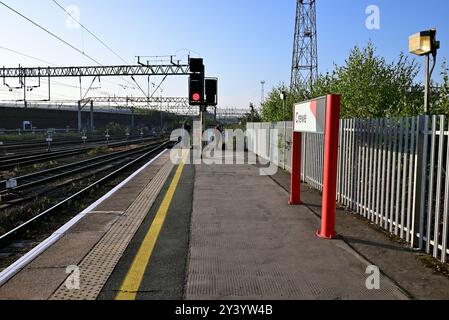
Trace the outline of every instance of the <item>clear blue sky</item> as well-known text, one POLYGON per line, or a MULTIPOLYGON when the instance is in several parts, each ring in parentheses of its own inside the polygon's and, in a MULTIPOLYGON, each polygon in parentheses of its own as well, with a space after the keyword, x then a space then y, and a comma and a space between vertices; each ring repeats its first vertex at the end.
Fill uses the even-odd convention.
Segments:
MULTIPOLYGON (((77 5, 80 9, 80 20, 129 63, 135 62, 135 55, 165 55, 176 54, 181 58, 190 51, 195 55, 201 55, 205 60, 208 75, 220 77, 220 106, 228 106, 247 107, 250 101, 259 104, 261 92, 260 81, 265 79, 267 91, 274 85, 281 82, 289 83, 292 51, 296 0, 229 0, 225 1, 211 0, 89 0, 57 0, 62 6, 77 5)), ((445 0, 388 0, 317 0, 319 65, 320 73, 330 70, 334 63, 342 64, 354 44, 365 45, 370 38, 377 47, 379 53, 392 60, 402 51, 407 52, 408 36, 415 32, 433 27, 437 27, 442 45, 439 58, 449 57, 449 2, 445 0), (369 30, 365 27, 366 9, 368 5, 376 5, 380 8, 381 30, 369 30)), ((61 65, 84 65, 93 63, 78 53, 60 43, 4 7, 0 5, 0 46, 15 50, 61 65)), ((123 63, 84 31, 67 29, 65 13, 50 0, 5 0, 4 2, 44 26, 104 64, 118 64, 123 63)), ((124 82, 121 78, 102 79, 101 87, 95 94, 142 95, 139 90, 121 88, 117 85, 124 82)), ((163 96, 187 96, 187 78, 175 78, 167 80, 163 87, 163 96)), ((1 65, 10 66, 47 64, 0 49, 1 65)), ((79 98, 79 90, 58 84, 55 94, 61 97, 79 98)), ((15 98, 18 94, 12 94, 1 88, 0 99, 15 98)), ((35 91, 35 98, 42 98, 47 90, 35 91)), ((78 79, 60 82, 76 86, 78 79)), ((140 85, 147 90, 146 79, 139 79, 140 85)), ((91 80, 85 80, 84 86, 89 86, 91 80)), ((155 78, 151 81, 157 83, 159 79, 155 78)))

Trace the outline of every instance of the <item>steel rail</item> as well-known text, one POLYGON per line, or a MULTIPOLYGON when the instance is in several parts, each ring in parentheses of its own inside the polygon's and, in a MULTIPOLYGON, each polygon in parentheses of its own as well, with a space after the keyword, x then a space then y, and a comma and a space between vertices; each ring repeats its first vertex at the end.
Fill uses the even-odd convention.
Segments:
POLYGON ((0 195, 10 191, 16 191, 21 190, 41 184, 59 179, 63 177, 83 171, 114 161, 141 153, 146 151, 161 141, 156 141, 149 145, 140 147, 130 150, 120 151, 73 163, 68 164, 54 168, 14 178, 18 182, 18 186, 9 190, 6 187, 6 180, 0 182, 0 195), (41 178, 37 180, 35 178, 50 174, 54 174, 53 176, 41 178), (21 184, 19 182, 23 180, 31 180, 29 179, 35 180, 21 184), (72 169, 58 174, 57 172, 66 169, 72 169))
POLYGON ((0 237, 0 243, 4 241, 13 235, 24 229, 34 222, 44 217, 53 213, 64 205, 73 200, 83 195, 87 192, 96 187, 116 176, 120 174, 137 163, 138 163, 147 157, 170 144, 170 142, 165 142, 136 159, 135 159, 128 163, 111 173, 72 195, 50 208, 40 213, 31 219, 9 231, 0 237))
POLYGON ((139 140, 132 140, 124 142, 96 145, 83 148, 71 149, 54 152, 37 153, 34 155, 25 155, 15 158, 3 160, 0 160, 0 170, 3 170, 13 168, 19 165, 23 165, 35 163, 44 161, 51 160, 74 155, 82 154, 95 149, 103 146, 108 147, 118 147, 135 143, 140 143, 145 141, 154 140, 154 138, 149 139, 139 140))
MULTIPOLYGON (((47 146, 46 137, 43 139, 39 139, 39 140, 23 142, 19 143, 16 142, 12 143, 4 143, 0 146, 0 150, 5 149, 13 149, 25 147, 25 148, 32 147, 47 146)), ((76 138, 66 139, 54 139, 51 145, 61 145, 82 144, 81 136, 76 138)), ((92 139, 87 140, 86 143, 99 142, 105 141, 105 136, 94 136, 90 138, 92 139)), ((110 141, 124 140, 128 138, 125 136, 121 137, 115 137, 110 139, 110 141)), ((131 139, 138 138, 140 136, 136 135, 129 138, 131 139)))
MULTIPOLYGON (((66 151, 83 150, 95 148, 103 146, 116 146, 121 144, 125 145, 131 143, 135 143, 139 141, 149 141, 158 139, 154 137, 141 139, 136 137, 131 140, 119 139, 113 139, 109 140, 109 143, 104 139, 86 141, 86 144, 82 141, 75 143, 69 144, 73 146, 71 147, 68 145, 65 147, 52 148, 52 151, 37 151, 40 149, 29 148, 32 149, 27 152, 13 153, 8 155, 0 156, 0 163, 3 161, 23 158, 40 155, 49 155, 52 153, 66 151), (81 145, 83 147, 78 147, 77 145, 81 145)), ((48 146, 47 142, 44 146, 48 146)))

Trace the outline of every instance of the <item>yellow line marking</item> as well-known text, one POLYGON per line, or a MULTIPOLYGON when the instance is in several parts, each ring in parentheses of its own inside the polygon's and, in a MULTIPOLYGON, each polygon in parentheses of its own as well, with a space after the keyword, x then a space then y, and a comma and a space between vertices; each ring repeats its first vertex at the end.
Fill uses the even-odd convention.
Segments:
POLYGON ((185 164, 186 157, 187 157, 189 153, 188 151, 183 154, 182 160, 178 167, 174 177, 158 210, 151 226, 142 243, 124 280, 119 292, 114 300, 135 300, 143 279, 144 275, 149 263, 158 238, 165 221, 170 206, 181 177, 185 164))

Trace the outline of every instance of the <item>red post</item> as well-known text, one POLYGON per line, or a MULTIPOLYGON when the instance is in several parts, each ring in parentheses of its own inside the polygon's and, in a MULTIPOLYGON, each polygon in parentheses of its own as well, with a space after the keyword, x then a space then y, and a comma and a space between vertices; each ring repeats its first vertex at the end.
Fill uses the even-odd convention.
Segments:
POLYGON ((337 184, 338 158, 339 131, 340 119, 340 96, 336 95, 327 95, 326 117, 324 163, 323 183, 322 224, 321 229, 317 234, 319 238, 332 239, 336 237, 335 224, 336 226, 336 206, 337 184))
POLYGON ((301 160, 302 154, 301 156, 302 137, 300 133, 293 132, 292 151, 292 163, 291 186, 290 198, 289 205, 298 205, 302 204, 301 199, 301 160))

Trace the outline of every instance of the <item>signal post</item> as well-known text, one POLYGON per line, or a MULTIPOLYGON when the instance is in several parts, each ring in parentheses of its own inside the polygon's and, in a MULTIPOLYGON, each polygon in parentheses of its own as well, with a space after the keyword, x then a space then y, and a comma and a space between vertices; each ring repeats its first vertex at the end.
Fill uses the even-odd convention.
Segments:
POLYGON ((192 106, 198 106, 200 109, 201 135, 200 140, 201 142, 205 124, 205 116, 204 116, 208 106, 212 106, 216 107, 218 103, 218 80, 215 78, 205 78, 205 68, 203 59, 199 58, 189 58, 190 73, 189 84, 189 104, 192 106))

